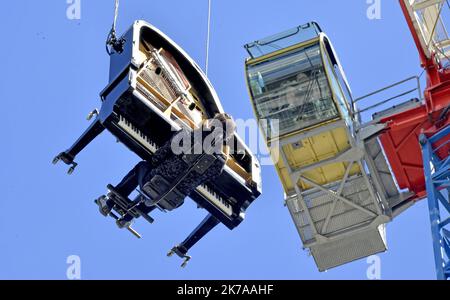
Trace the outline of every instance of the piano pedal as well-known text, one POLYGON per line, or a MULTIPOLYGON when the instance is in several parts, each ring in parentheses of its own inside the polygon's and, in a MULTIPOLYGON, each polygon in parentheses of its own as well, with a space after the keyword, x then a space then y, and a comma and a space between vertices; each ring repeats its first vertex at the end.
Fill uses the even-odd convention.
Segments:
POLYGON ((121 217, 123 218, 119 218, 116 220, 116 224, 120 229, 127 228, 131 227, 131 226, 133 222, 134 221, 124 221, 124 217, 126 216, 121 217))
POLYGON ((126 228, 128 229, 127 230, 131 233, 136 237, 139 239, 143 238, 142 237, 139 233, 130 226, 126 228))
POLYGON ((125 228, 126 229, 137 238, 140 239, 143 237, 135 230, 131 227, 131 224, 130 224, 126 226, 119 225, 121 220, 121 219, 116 216, 116 223, 120 229, 121 229, 125 228))
POLYGON ((125 226, 121 225, 120 221, 123 219, 121 218, 112 212, 110 212, 109 215, 110 216, 114 219, 116 220, 116 225, 117 223, 118 227, 122 229, 125 228, 136 237, 139 239, 143 238, 142 237, 138 232, 131 227, 131 223, 125 226))
POLYGON ((99 113, 98 109, 95 109, 91 111, 88 115, 86 119, 88 120, 86 121, 90 121, 94 116, 98 116, 99 114, 99 113))

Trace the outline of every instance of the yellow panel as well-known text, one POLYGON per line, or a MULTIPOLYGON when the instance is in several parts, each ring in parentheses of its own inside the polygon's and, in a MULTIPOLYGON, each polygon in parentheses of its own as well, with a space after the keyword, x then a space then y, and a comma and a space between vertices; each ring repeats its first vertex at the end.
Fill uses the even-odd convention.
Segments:
MULTIPOLYGON (((321 133, 315 136, 301 140, 295 147, 292 145, 283 146, 282 150, 286 155, 289 164, 292 169, 303 168, 322 161, 333 158, 350 148, 349 138, 345 127, 340 127, 327 132, 321 133)), ((321 185, 323 185, 341 180, 344 176, 348 163, 331 163, 321 167, 310 170, 304 173, 303 176, 321 185)), ((289 177, 288 172, 281 159, 276 165, 276 167, 286 193, 293 190, 294 186, 289 177)), ((299 185, 302 190, 306 190, 313 187, 300 180, 299 185)), ((351 170, 350 175, 356 174, 360 172, 359 166, 355 163, 351 170)))

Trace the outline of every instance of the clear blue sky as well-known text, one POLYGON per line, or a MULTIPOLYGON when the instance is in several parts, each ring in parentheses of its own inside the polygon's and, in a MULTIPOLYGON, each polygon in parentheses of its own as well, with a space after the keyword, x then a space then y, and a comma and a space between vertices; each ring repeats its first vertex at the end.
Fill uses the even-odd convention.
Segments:
MULTIPOLYGON (((112 22, 113 0, 81 0, 82 7, 81 20, 73 21, 66 18, 66 0, 31 1, 3 1, 0 11, 1 39, 0 54, 2 69, 0 76, 1 130, 0 163, 0 279, 66 279, 67 256, 78 255, 81 259, 81 274, 83 279, 365 279, 368 263, 363 260, 323 273, 318 272, 311 257, 301 250, 301 243, 287 210, 283 206, 283 194, 274 167, 263 167, 264 194, 248 210, 246 221, 233 232, 220 225, 191 251, 193 259, 187 269, 179 269, 180 259, 165 257, 167 250, 185 238, 204 216, 205 211, 197 210, 192 201, 171 214, 156 214, 156 222, 150 226, 140 220, 136 226, 145 239, 137 240, 127 232, 118 230, 113 222, 100 216, 92 200, 105 192, 106 183, 115 183, 137 162, 137 158, 106 132, 91 144, 78 158, 80 165, 72 177, 65 175, 66 167, 50 165, 52 158, 76 139, 88 125, 85 118, 90 109, 100 106, 98 94, 107 83, 109 61, 104 49, 104 40, 112 22)), ((382 20, 371 21, 366 16, 366 0, 282 0, 278 1, 258 0, 233 1, 213 0, 210 69, 210 78, 222 100, 225 109, 237 118, 252 118, 252 113, 245 85, 243 64, 246 54, 242 44, 314 20, 320 24, 335 44, 355 95, 360 95, 420 72, 418 56, 397 1, 382 0, 382 20)), ((207 0, 182 1, 122 0, 118 28, 121 33, 136 19, 145 19, 166 33, 184 48, 200 65, 204 63, 207 8, 207 0)), ((383 279, 433 279, 435 275, 426 201, 418 204, 388 226, 389 252, 380 255, 382 266, 381 275, 383 279)))

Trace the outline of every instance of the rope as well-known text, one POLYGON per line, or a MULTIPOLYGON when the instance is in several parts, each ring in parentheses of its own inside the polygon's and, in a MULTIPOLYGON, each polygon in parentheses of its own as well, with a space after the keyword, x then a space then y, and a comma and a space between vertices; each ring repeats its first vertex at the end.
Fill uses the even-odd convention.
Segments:
POLYGON ((120 53, 123 51, 123 47, 125 43, 125 41, 123 38, 117 39, 116 33, 116 29, 117 21, 119 10, 119 0, 115 0, 114 13, 114 17, 111 29, 107 37, 106 44, 106 52, 110 55, 111 55, 115 52, 120 53))
POLYGON ((119 0, 115 0, 115 7, 114 18, 112 26, 112 30, 115 31, 117 22, 119 7, 119 0))
POLYGON ((211 0, 208 0, 208 12, 207 31, 206 48, 206 52, 205 71, 207 77, 208 75, 209 61, 209 57, 210 39, 211 21, 211 0))

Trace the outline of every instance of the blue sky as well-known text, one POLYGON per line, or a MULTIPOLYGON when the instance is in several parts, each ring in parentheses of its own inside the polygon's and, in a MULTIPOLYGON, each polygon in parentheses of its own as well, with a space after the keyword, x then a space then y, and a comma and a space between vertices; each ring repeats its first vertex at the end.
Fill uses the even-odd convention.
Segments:
MULTIPOLYGON (((81 20, 69 20, 66 16, 66 0, 30 1, 3 1, 0 11, 2 45, 0 49, 3 71, 0 75, 0 99, 2 115, 0 158, 0 184, 2 191, 0 206, 0 279, 65 279, 68 255, 78 255, 81 260, 81 275, 83 279, 366 279, 367 261, 363 260, 323 273, 318 272, 312 259, 301 248, 301 243, 287 210, 283 205, 283 192, 274 168, 269 166, 263 167, 264 194, 248 209, 246 221, 233 232, 220 225, 191 251, 193 259, 187 269, 179 269, 180 259, 165 257, 167 250, 180 241, 199 223, 205 214, 190 201, 180 209, 170 214, 155 213, 156 222, 150 226, 141 221, 135 226, 145 237, 139 241, 127 232, 118 230, 113 222, 100 216, 92 200, 105 192, 106 183, 116 183, 137 161, 137 157, 115 142, 113 136, 106 132, 93 142, 78 158, 80 165, 73 176, 67 176, 63 165, 51 166, 52 158, 76 139, 88 125, 85 119, 87 113, 100 105, 98 94, 107 84, 109 61, 104 49, 104 41, 112 23, 113 0, 81 1, 81 20)), ((237 118, 249 119, 252 115, 244 78, 245 43, 314 20, 318 22, 334 43, 354 93, 358 96, 420 72, 418 55, 397 1, 382 0, 382 20, 369 20, 366 15, 367 5, 365 0, 334 1, 330 0, 251 0, 235 1, 213 0, 210 63, 210 78, 218 93, 226 110, 237 118)), ((164 1, 122 0, 117 31, 122 32, 136 19, 145 19, 162 30, 183 47, 200 65, 204 65, 207 10, 207 0, 170 0, 164 1)), ((388 226, 389 252, 380 255, 382 279, 433 279, 435 275, 426 202, 420 202, 388 226)))

